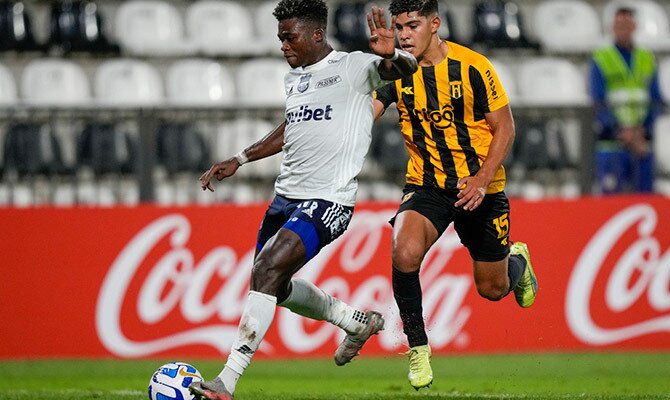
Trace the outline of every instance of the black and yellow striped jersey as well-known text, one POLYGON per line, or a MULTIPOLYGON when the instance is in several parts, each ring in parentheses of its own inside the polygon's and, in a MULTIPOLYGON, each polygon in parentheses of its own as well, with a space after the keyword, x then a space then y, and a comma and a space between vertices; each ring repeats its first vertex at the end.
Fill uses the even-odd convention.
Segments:
MULTIPOLYGON (((411 76, 400 79, 378 90, 374 97, 382 102, 385 108, 396 102, 399 115, 400 126, 410 158, 405 181, 410 184, 456 190, 457 181, 463 177, 475 175, 486 158, 492 138, 492 131, 485 118, 485 114, 499 109, 508 104, 507 95, 490 61, 482 55, 463 46, 447 41, 448 49, 447 57, 435 66, 421 67, 411 76)), ((487 189, 487 193, 496 193, 505 189, 505 169, 501 166, 487 189)))

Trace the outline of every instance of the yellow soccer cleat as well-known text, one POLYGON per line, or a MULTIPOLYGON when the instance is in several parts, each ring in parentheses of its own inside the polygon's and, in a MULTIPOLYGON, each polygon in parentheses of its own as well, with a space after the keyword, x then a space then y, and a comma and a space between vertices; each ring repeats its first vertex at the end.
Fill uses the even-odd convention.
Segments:
POLYGON ((406 353, 409 358, 409 367, 408 378, 410 383, 417 391, 422 388, 427 388, 433 383, 433 375, 430 361, 432 353, 429 345, 414 346, 406 353))
POLYGON ((520 281, 514 289, 514 293, 516 301, 521 307, 526 308, 531 306, 535 301, 537 289, 537 280, 531 264, 530 257, 527 245, 522 242, 515 242, 510 249, 510 254, 513 255, 520 254, 526 261, 526 267, 520 281))

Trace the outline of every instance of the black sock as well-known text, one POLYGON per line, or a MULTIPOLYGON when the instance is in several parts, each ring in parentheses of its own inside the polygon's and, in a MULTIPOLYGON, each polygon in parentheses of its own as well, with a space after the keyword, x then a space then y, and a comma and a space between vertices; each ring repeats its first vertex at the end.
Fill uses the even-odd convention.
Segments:
POLYGON ((516 254, 509 257, 508 268, 508 275, 510 282, 510 292, 513 291, 519 282, 525 270, 526 266, 526 261, 524 257, 520 254, 516 254))
POLYGON ((428 343, 422 312, 422 294, 418 271, 411 273, 405 273, 393 268, 392 277, 393 290, 403 324, 403 329, 408 339, 410 347, 425 345, 428 343))

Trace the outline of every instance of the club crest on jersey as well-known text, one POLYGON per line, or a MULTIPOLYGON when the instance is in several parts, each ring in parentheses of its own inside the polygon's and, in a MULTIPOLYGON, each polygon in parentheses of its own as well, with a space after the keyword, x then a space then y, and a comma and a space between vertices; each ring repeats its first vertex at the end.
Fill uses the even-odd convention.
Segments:
POLYGON ((462 81, 455 81, 448 83, 450 84, 451 92, 451 98, 454 99, 460 99, 462 96, 462 81))
POLYGON ((310 81, 312 75, 310 74, 306 74, 301 76, 300 80, 297 86, 297 90, 301 93, 305 92, 309 87, 310 81))

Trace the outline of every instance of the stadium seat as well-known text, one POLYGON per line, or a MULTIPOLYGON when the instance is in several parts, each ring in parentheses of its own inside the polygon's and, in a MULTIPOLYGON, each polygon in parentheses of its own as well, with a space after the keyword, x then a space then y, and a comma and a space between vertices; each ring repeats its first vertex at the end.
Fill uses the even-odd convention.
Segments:
POLYGON ((666 104, 670 104, 670 57, 666 57, 661 59, 659 63, 659 82, 661 91, 666 104))
POLYGON ((569 105, 580 106, 587 105, 589 101, 586 90, 585 78, 577 66, 565 59, 549 57, 528 59, 520 66, 517 78, 520 101, 529 106, 552 106, 569 105))
POLYGON ((612 23, 616 11, 619 7, 623 6, 631 8, 635 11, 635 17, 637 24, 637 29, 635 33, 635 42, 641 46, 648 48, 655 51, 666 51, 670 50, 670 24, 668 20, 668 15, 662 6, 653 0, 613 0, 606 5, 603 12, 604 24, 607 32, 611 32, 612 23))
MULTIPOLYGON (((227 159, 236 153, 241 149, 245 148, 259 140, 273 130, 276 126, 265 120, 246 118, 239 118, 235 120, 221 124, 217 132, 216 137, 214 157, 219 160, 227 159)), ((251 177, 272 178, 278 175, 281 163, 281 156, 277 155, 256 161, 247 167, 243 168, 238 171, 239 176, 244 177, 251 177)))
POLYGON ((180 12, 172 4, 159 0, 133 0, 120 3, 115 20, 116 33, 120 44, 123 50, 136 55, 167 56, 185 55, 194 52, 194 47, 185 40, 183 24, 180 12))
POLYGON ((32 19, 23 1, 5 1, 0 3, 0 51, 26 51, 43 50, 43 46, 37 44, 34 38, 32 26, 32 19))
POLYGON ((211 159, 208 145, 203 136, 192 124, 171 123, 160 126, 157 136, 157 159, 159 164, 163 166, 170 175, 182 172, 187 172, 200 173, 211 166, 211 159))
POLYGON ((514 73, 512 66, 500 60, 496 59, 490 59, 501 82, 509 98, 510 102, 515 102, 518 98, 518 91, 516 79, 514 73))
POLYGON ((527 37, 521 14, 518 6, 515 2, 500 0, 485 0, 477 3, 474 9, 474 19, 475 30, 473 40, 474 43, 481 44, 489 47, 510 48, 538 48, 537 44, 530 41, 527 37))
POLYGON ((239 65, 237 77, 238 89, 238 97, 243 105, 253 107, 280 107, 285 105, 286 92, 284 82, 284 76, 288 72, 289 68, 288 64, 284 61, 276 59, 254 59, 243 63, 239 65))
POLYGON ((274 54, 281 55, 281 44, 277 38, 278 28, 278 22, 273 14, 274 9, 277 5, 276 1, 267 1, 260 4, 255 10, 253 14, 253 18, 255 23, 256 39, 260 44, 261 47, 266 54, 274 54))
POLYGON ((16 85, 14 79, 10 70, 5 66, 0 64, 0 106, 8 106, 15 105, 18 101, 17 96, 16 85))
POLYGON ((653 149, 656 162, 656 168, 658 173, 667 177, 670 177, 670 115, 666 115, 661 117, 656 121, 654 129, 653 149))
POLYGON ((592 5, 582 0, 552 0, 539 3, 534 12, 534 24, 540 44, 548 51, 563 52, 589 53, 604 43, 600 20, 598 15, 592 5))
POLYGON ((53 3, 51 9, 50 37, 49 44, 53 47, 59 47, 63 52, 78 51, 101 53, 109 52, 118 53, 119 48, 108 41, 104 31, 104 21, 97 4, 92 1, 85 0, 83 1, 62 1, 53 3))
POLYGON ((340 3, 335 10, 332 26, 333 34, 335 38, 339 43, 344 51, 367 51, 369 48, 369 31, 366 14, 366 4, 361 2, 351 1, 340 3))
POLYGON ((135 161, 137 153, 137 145, 135 140, 128 133, 118 129, 112 124, 88 124, 82 131, 79 136, 77 142, 77 163, 79 167, 89 167, 95 175, 100 176, 108 174, 127 174, 135 171, 135 161))
POLYGON ((65 169, 63 163, 60 142, 50 126, 30 123, 20 123, 12 126, 8 129, 4 141, 4 162, 3 169, 5 176, 14 176, 19 178, 27 176, 45 175, 52 176, 62 173, 65 169))
POLYGON ((405 145, 403 137, 399 130, 397 121, 393 120, 381 120, 373 125, 372 133, 372 137, 369 154, 383 169, 388 176, 395 176, 401 174, 407 169, 407 165, 409 158, 405 145))
POLYGON ((449 8, 451 4, 444 2, 440 2, 439 7, 440 15, 442 22, 439 28, 438 33, 439 37, 443 40, 447 40, 459 43, 464 43, 458 38, 457 34, 454 17, 449 8))
POLYGON ((21 80, 21 92, 26 103, 43 106, 66 106, 85 105, 90 102, 90 86, 88 78, 82 68, 74 62, 58 59, 38 59, 30 62, 24 69, 21 80))
POLYGON ((176 62, 170 66, 167 72, 167 85, 166 89, 168 101, 173 104, 192 106, 211 106, 235 103, 234 79, 228 69, 217 62, 201 59, 185 59, 176 62))
MULTIPOLYGON (((189 7, 186 16, 186 24, 189 39, 198 51, 207 55, 226 55, 230 56, 249 55, 255 55, 262 51, 263 47, 255 39, 252 17, 246 6, 239 2, 227 1, 202 0, 196 2, 189 7)), ((273 36, 276 37, 276 30, 273 36)))
POLYGON ((140 105, 149 106, 163 103, 163 91, 162 78, 156 69, 146 62, 129 59, 112 59, 102 63, 95 72, 94 84, 96 100, 99 104, 122 106, 136 106, 140 105))

